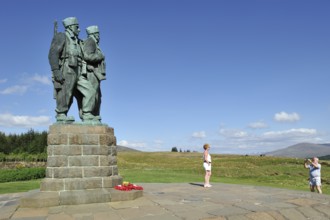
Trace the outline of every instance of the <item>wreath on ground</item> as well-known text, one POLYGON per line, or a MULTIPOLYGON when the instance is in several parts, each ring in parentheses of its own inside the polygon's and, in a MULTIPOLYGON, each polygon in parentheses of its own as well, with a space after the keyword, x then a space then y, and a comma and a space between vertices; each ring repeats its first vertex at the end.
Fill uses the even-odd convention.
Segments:
POLYGON ((129 183, 131 182, 126 182, 124 181, 122 185, 118 185, 114 187, 117 190, 125 191, 138 190, 143 190, 143 187, 141 186, 139 186, 135 184, 129 183))

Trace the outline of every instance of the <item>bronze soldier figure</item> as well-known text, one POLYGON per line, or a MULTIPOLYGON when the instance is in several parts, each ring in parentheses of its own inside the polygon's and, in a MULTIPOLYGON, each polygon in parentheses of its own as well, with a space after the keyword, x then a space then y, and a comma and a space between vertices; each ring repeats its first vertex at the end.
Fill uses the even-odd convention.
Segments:
POLYGON ((72 104, 74 95, 76 97, 80 114, 83 121, 89 121, 94 119, 94 117, 91 113, 95 105, 95 96, 96 90, 92 87, 91 83, 87 80, 87 76, 82 69, 84 61, 83 59, 82 42, 78 37, 80 31, 77 18, 73 17, 69 17, 63 20, 63 24, 65 28, 65 33, 55 33, 50 48, 48 57, 53 75, 54 91, 54 96, 56 100, 56 118, 57 122, 62 122, 66 123, 75 121, 73 117, 67 117, 67 114, 72 104))
POLYGON ((87 67, 87 76, 88 80, 96 91, 95 98, 95 107, 92 112, 92 114, 97 117, 94 119, 101 121, 100 111, 101 101, 101 95, 102 97, 100 86, 100 81, 101 81, 106 79, 105 62, 105 57, 101 50, 99 46, 100 36, 99 30, 98 26, 90 26, 86 28, 86 30, 88 37, 84 42, 83 52, 84 56, 84 60, 86 61, 87 67))

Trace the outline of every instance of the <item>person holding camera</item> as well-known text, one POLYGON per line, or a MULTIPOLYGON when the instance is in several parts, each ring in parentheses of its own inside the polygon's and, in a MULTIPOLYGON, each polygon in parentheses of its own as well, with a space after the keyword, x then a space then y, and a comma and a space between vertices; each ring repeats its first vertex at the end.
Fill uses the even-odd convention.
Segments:
POLYGON ((313 157, 311 161, 311 159, 306 159, 304 165, 306 169, 309 169, 309 178, 310 188, 311 192, 315 192, 315 186, 319 194, 322 194, 321 185, 321 164, 318 163, 319 159, 317 157, 313 157))

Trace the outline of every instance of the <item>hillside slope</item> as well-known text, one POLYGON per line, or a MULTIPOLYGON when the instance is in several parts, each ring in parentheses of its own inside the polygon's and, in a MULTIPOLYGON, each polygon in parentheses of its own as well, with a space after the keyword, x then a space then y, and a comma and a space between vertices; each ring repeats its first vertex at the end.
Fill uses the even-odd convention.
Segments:
POLYGON ((126 151, 135 152, 139 152, 141 151, 131 148, 118 145, 117 146, 117 151, 120 152, 128 152, 126 151))
POLYGON ((316 156, 318 157, 323 156, 330 155, 330 144, 323 144, 303 143, 298 143, 300 144, 293 145, 286 148, 266 153, 266 155, 273 156, 287 157, 298 158, 310 158, 316 156))

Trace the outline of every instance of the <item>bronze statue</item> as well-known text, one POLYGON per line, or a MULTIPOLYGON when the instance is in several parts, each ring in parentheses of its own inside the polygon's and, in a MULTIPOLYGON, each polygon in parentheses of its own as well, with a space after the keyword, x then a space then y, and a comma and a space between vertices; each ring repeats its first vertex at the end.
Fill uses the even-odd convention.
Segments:
POLYGON ((95 108, 95 98, 97 91, 88 79, 86 69, 86 63, 84 60, 82 48, 83 46, 83 41, 78 38, 79 32, 80 32, 78 20, 74 17, 69 17, 63 20, 63 24, 65 28, 65 33, 59 33, 55 30, 48 57, 52 72, 54 88, 54 97, 56 100, 56 119, 58 123, 71 123, 74 121, 74 117, 68 117, 67 114, 73 102, 73 97, 76 98, 81 120, 85 122, 99 123, 101 121, 91 113, 95 108))
POLYGON ((92 113, 96 118, 97 120, 101 120, 100 112, 101 100, 101 95, 102 97, 100 86, 100 81, 104 80, 106 79, 105 64, 105 57, 101 50, 99 46, 100 36, 99 30, 98 26, 90 26, 86 28, 86 30, 88 37, 84 42, 83 50, 84 58, 86 62, 87 66, 87 78, 88 80, 96 91, 95 98, 95 106, 92 113))

